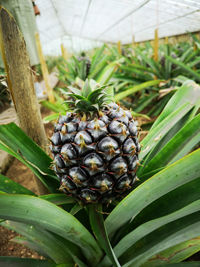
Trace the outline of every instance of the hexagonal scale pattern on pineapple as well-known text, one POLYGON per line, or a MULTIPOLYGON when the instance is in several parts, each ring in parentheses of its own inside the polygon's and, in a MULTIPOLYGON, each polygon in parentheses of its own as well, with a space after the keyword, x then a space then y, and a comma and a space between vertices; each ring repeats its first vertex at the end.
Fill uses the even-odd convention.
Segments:
POLYGON ((54 133, 51 139, 51 144, 50 148, 54 159, 53 163, 55 171, 60 180, 60 189, 67 194, 73 196, 79 201, 83 202, 84 204, 101 202, 106 203, 122 197, 131 191, 136 180, 136 171, 138 163, 138 154, 140 150, 140 146, 137 137, 137 124, 133 119, 129 111, 123 109, 115 103, 111 103, 102 109, 92 117, 87 117, 82 120, 81 116, 77 113, 67 112, 66 116, 61 116, 55 126, 54 133))

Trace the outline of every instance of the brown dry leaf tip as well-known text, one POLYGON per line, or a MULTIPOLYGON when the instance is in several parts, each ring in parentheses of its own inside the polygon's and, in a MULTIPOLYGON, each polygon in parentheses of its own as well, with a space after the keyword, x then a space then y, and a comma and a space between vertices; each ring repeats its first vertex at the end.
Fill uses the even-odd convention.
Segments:
POLYGON ((104 113, 102 111, 98 111, 98 113, 99 117, 105 116, 104 115, 104 113))
POLYGON ((66 185, 61 184, 59 188, 60 192, 61 191, 64 189, 68 189, 66 186, 66 185))
POLYGON ((94 129, 95 130, 100 130, 100 126, 98 122, 95 122, 94 129))
POLYGON ((131 156, 135 155, 136 149, 134 145, 131 146, 131 150, 132 150, 130 154, 131 156))
POLYGON ((111 155, 115 154, 115 151, 112 144, 110 144, 109 147, 109 154, 111 155))
POLYGON ((108 186, 104 183, 106 182, 102 182, 101 186, 101 190, 100 188, 101 192, 104 192, 108 190, 108 186))
POLYGON ((78 178, 78 176, 76 174, 73 178, 73 180, 76 184, 81 185, 82 183, 78 178))
POLYGON ((81 119, 81 121, 85 122, 87 119, 86 113, 85 115, 84 113, 81 119))
POLYGON ((82 135, 80 135, 80 145, 81 149, 86 147, 86 144, 82 135))
POLYGON ((70 160, 66 153, 65 152, 61 152, 61 159, 62 157, 65 161, 69 162, 70 160))
POLYGON ((61 130, 61 133, 64 134, 67 132, 67 125, 64 123, 61 130))
POLYGON ((138 166, 143 166, 141 167, 145 166, 138 161, 136 164, 138 166))
POLYGON ((86 196, 85 200, 88 202, 92 202, 92 200, 90 196, 86 196))
POLYGON ((121 175, 123 174, 125 170, 123 165, 122 164, 119 168, 119 172, 116 174, 121 175))
POLYGON ((91 168, 89 168, 93 171, 97 171, 98 169, 98 168, 97 164, 93 161, 91 161, 91 168))
POLYGON ((128 181, 127 181, 124 186, 126 189, 132 188, 131 187, 128 181))
POLYGON ((140 181, 140 180, 137 176, 135 179, 136 182, 140 181))

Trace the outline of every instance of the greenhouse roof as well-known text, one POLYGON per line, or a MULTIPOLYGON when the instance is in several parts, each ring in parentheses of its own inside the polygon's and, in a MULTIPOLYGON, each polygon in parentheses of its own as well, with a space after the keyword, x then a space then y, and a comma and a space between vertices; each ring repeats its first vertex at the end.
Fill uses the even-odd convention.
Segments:
POLYGON ((200 0, 36 0, 41 12, 41 16, 37 16, 37 21, 42 43, 46 51, 54 50, 56 46, 62 42, 68 47, 74 50, 87 49, 98 45, 102 42, 108 42, 115 43, 120 40, 124 45, 132 42, 133 36, 136 42, 154 39, 154 31, 158 26, 159 30, 159 37, 171 36, 200 30, 200 0))

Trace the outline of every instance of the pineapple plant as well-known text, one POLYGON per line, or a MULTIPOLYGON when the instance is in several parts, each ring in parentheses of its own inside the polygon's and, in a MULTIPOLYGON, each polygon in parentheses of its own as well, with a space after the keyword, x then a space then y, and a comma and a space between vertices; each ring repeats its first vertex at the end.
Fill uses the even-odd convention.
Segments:
POLYGON ((136 171, 138 164, 138 155, 140 148, 137 136, 137 124, 133 119, 130 111, 124 109, 112 101, 112 87, 101 86, 93 80, 86 80, 82 89, 72 88, 70 93, 68 93, 71 99, 70 103, 72 111, 60 117, 55 127, 54 133, 51 139, 51 150, 54 158, 53 167, 60 181, 60 189, 67 194, 75 196, 77 199, 85 203, 107 202, 116 199, 130 191, 137 179, 136 175, 136 171))
MULTIPOLYGON (((80 56, 78 57, 77 58, 77 59, 80 64, 80 66, 81 64, 84 72, 84 74, 85 80, 87 78, 90 72, 91 64, 91 60, 87 57, 86 56, 85 52, 82 52, 80 56)), ((77 68, 77 72, 78 74, 78 70, 77 68)))
MULTIPOLYGON (((12 241, 22 244, 36 251, 46 259, 40 260, 27 258, 5 257, 0 257, 0 266, 88 267, 114 267, 185 266, 199 266, 200 262, 182 262, 200 250, 200 201, 199 197, 200 177, 200 151, 197 147, 200 141, 200 117, 199 111, 200 86, 191 81, 187 81, 177 90, 151 128, 147 136, 140 142, 141 146, 140 153, 133 149, 133 154, 138 156, 141 163, 137 170, 137 175, 140 179, 139 186, 123 191, 115 191, 114 182, 110 189, 112 199, 120 195, 123 199, 119 201, 114 201, 109 205, 103 203, 107 201, 106 183, 101 185, 102 179, 96 179, 97 189, 93 191, 98 195, 97 199, 91 196, 81 197, 79 193, 83 188, 87 188, 89 180, 82 180, 78 183, 76 191, 72 193, 71 188, 63 186, 64 193, 57 191, 65 174, 60 174, 61 170, 74 179, 73 174, 77 169, 73 170, 71 165, 66 168, 60 168, 56 159, 54 163, 54 168, 59 168, 58 177, 50 167, 52 159, 23 132, 19 127, 12 123, 0 126, 0 148, 6 151, 30 168, 33 172, 43 183, 50 193, 46 195, 37 195, 0 173, 0 225, 19 233, 12 241), (77 202, 75 198, 82 200, 88 205, 77 202), (122 196, 127 192, 127 197, 122 196)), ((78 105, 83 99, 83 93, 87 86, 81 90, 68 94, 80 94, 79 100, 75 103, 76 109, 71 112, 69 117, 78 120, 78 125, 82 127, 91 123, 93 116, 105 116, 109 117, 107 113, 102 115, 103 111, 117 113, 114 107, 122 109, 110 100, 110 91, 107 87, 99 88, 106 104, 97 109, 98 103, 87 106, 90 110, 83 115, 78 105)), ((55 136, 51 138, 53 155, 62 155, 61 151, 65 144, 60 147, 52 143, 59 139, 55 136)), ((57 123, 55 133, 59 133, 60 140, 63 126, 66 133, 64 123, 57 123)), ((123 147, 123 133, 121 141, 114 140, 120 145, 121 156, 125 158, 123 147)), ((113 160, 107 160, 107 149, 102 158, 109 167, 113 160)), ((71 153, 67 150, 69 160, 74 161, 72 148, 71 153)), ((91 146, 95 155, 99 153, 92 145, 85 142, 87 146, 91 146)), ((73 132, 67 133, 67 137, 74 139, 73 132)), ((87 132, 97 137, 99 133, 94 131, 87 132)), ((88 175, 90 180, 90 171, 83 169, 88 175)), ((72 124, 64 122, 70 126, 66 129, 72 129, 72 124)), ((67 147, 75 144, 70 140, 67 147)), ((77 177, 74 182, 81 176, 76 171, 77 177)), ((101 173, 105 173, 107 169, 101 169, 101 173)), ((110 118, 111 123, 118 120, 110 118)), ((75 149, 80 153, 78 145, 75 149)), ((128 167, 126 175, 130 175, 128 167)), ((95 97, 97 102, 101 98, 95 97)), ((133 122, 130 117, 128 123, 133 122)), ((119 158, 120 153, 114 157, 119 158)), ((85 153, 91 153, 88 149, 85 153)), ((128 143, 126 149, 130 148, 128 143)))

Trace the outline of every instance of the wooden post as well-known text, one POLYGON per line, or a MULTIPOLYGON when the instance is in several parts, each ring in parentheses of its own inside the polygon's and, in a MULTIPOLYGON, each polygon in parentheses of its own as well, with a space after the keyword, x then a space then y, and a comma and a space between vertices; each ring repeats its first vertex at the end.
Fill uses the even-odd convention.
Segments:
POLYGON ((159 42, 158 33, 158 29, 155 29, 155 33, 154 44, 154 60, 157 61, 158 61, 158 54, 159 42))
POLYGON ((67 62, 68 58, 68 54, 66 49, 62 43, 61 44, 61 50, 62 56, 67 62))
POLYGON ((168 36, 166 36, 164 40, 164 43, 167 44, 169 43, 168 36))
POLYGON ((121 54, 122 54, 121 45, 121 41, 118 41, 117 44, 118 53, 121 54))
POLYGON ((47 90, 47 94, 50 102, 52 103, 55 102, 53 92, 53 90, 50 85, 49 79, 49 75, 47 66, 45 60, 42 50, 42 47, 40 41, 39 35, 37 32, 35 35, 36 43, 38 51, 41 67, 45 83, 45 86, 47 90))
MULTIPOLYGON (((13 18, 4 8, 0 8, 0 33, 1 47, 6 73, 7 71, 8 84, 19 120, 20 127, 25 131, 27 135, 33 139, 37 144, 46 149, 47 140, 44 128, 34 87, 32 71, 30 65, 29 57, 27 53, 24 39, 16 24, 15 20, 13 18)), ((47 190, 37 177, 35 177, 38 189, 39 194, 43 194, 47 193, 47 190)))

